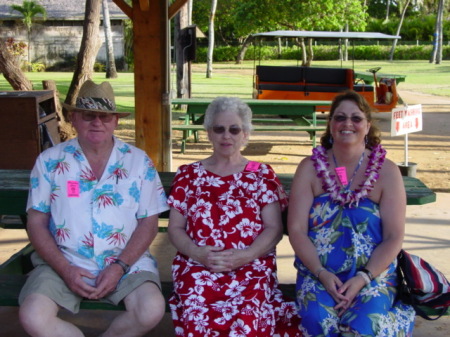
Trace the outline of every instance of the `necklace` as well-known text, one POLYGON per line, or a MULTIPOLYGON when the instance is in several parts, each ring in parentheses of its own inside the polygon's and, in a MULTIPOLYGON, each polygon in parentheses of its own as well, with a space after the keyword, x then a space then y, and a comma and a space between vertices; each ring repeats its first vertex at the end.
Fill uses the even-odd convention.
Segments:
POLYGON ((358 206, 359 200, 368 196, 369 192, 374 188, 374 183, 379 179, 379 172, 385 160, 386 152, 381 145, 376 145, 371 150, 371 152, 368 158, 369 159, 365 173, 366 180, 361 183, 357 189, 353 190, 344 190, 339 186, 335 175, 331 174, 329 168, 328 157, 326 153, 326 149, 322 146, 319 146, 313 149, 313 154, 311 157, 317 172, 317 177, 321 178, 322 182, 322 187, 325 192, 330 194, 331 200, 343 206, 353 207, 358 206))
POLYGON ((332 152, 332 156, 334 161, 336 174, 340 182, 345 189, 350 189, 351 184, 357 173, 363 161, 365 152, 363 151, 359 161, 356 167, 350 180, 351 181, 347 181, 347 177, 346 170, 345 166, 339 166, 335 157, 334 152, 332 152))

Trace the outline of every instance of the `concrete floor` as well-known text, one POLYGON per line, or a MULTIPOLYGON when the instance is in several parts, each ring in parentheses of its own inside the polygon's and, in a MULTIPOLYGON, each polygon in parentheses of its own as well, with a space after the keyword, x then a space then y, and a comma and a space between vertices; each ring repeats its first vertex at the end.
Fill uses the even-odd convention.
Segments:
MULTIPOLYGON (((450 265, 449 261, 450 251, 450 204, 450 193, 437 193, 437 202, 426 205, 407 207, 407 222, 404 248, 413 254, 420 255, 439 269, 450 279, 450 265)), ((64 318, 73 322, 81 328, 86 337, 98 336, 118 313, 107 311, 91 311, 85 310, 76 315, 65 312, 61 313, 64 318)), ((160 232, 151 247, 151 251, 158 260, 162 280, 171 280, 170 265, 175 252, 168 239, 167 234, 160 232)), ((4 262, 7 258, 29 242, 23 230, 7 229, 0 228, 0 263, 4 262)), ((293 265, 293 253, 287 237, 284 237, 278 246, 278 273, 280 283, 295 283, 295 271, 293 265)), ((450 316, 446 316, 436 321, 427 321, 417 317, 414 337, 450 337, 450 316)), ((0 307, 0 337, 23 337, 27 335, 20 326, 17 316, 17 308, 0 307)), ((170 315, 166 314, 160 324, 146 337, 173 337, 174 333, 170 315)), ((167 221, 162 220, 161 226, 167 221)))

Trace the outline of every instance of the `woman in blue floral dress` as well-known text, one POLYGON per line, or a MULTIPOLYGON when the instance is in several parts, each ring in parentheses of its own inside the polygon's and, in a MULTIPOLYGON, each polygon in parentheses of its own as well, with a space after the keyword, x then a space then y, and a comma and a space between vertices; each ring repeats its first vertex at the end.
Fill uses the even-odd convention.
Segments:
POLYGON ((385 157, 386 153, 380 144, 379 131, 373 124, 370 105, 359 94, 349 91, 336 97, 332 105, 326 132, 321 139, 321 146, 313 150, 313 155, 300 163, 295 176, 290 196, 288 225, 290 241, 296 254, 295 265, 298 271, 296 288, 298 312, 302 319, 301 330, 305 336, 412 336, 415 314, 412 307, 404 304, 396 299, 397 290, 396 257, 401 248, 404 234, 406 200, 402 179, 398 167, 385 157))

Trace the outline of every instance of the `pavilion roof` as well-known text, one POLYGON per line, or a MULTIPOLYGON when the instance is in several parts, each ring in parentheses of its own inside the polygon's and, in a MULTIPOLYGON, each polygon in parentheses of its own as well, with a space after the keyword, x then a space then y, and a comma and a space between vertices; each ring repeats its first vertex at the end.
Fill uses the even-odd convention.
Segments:
MULTIPOLYGON (((39 4, 45 8, 47 13, 47 20, 83 20, 85 16, 85 1, 75 0, 36 0, 35 2, 39 4)), ((22 5, 24 0, 2 0, 0 4, 0 20, 10 20, 21 19, 22 17, 20 13, 16 11, 11 11, 11 5, 22 5)), ((112 0, 108 0, 110 16, 111 19, 124 19, 128 17, 114 4, 112 0)))

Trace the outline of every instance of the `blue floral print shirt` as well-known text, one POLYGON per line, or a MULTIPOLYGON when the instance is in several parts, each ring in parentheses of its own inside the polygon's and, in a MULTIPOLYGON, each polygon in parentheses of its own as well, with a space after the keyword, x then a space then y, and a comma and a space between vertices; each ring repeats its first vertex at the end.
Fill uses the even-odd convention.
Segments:
MULTIPOLYGON (((73 264, 97 273, 114 261, 126 245, 138 224, 138 220, 168 210, 165 193, 158 174, 152 162, 145 152, 114 137, 114 147, 101 179, 97 180, 77 140, 73 139, 50 148, 40 154, 32 171, 27 208, 51 214, 49 228, 63 254, 73 264)), ((148 251, 131 267, 130 273, 142 271, 151 271, 158 275, 156 262, 148 251)))

